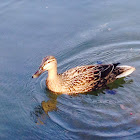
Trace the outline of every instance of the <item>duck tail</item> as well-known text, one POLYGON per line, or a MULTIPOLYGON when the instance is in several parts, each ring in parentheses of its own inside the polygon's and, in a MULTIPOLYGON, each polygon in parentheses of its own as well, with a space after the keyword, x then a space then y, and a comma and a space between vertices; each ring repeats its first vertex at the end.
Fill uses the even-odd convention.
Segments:
POLYGON ((120 66, 116 66, 116 70, 118 74, 116 77, 117 78, 121 78, 129 75, 134 71, 136 70, 135 67, 124 65, 120 66))

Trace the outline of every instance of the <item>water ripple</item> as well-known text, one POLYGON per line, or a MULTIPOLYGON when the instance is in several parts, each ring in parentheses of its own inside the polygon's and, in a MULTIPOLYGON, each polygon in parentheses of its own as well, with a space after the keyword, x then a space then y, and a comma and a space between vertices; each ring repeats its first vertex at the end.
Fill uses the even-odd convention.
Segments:
MULTIPOLYGON (((62 95, 57 97, 57 109, 58 107, 57 113, 49 113, 49 116, 52 121, 61 127, 69 132, 73 133, 80 133, 92 136, 108 137, 121 137, 133 135, 139 132, 139 124, 138 114, 140 114, 138 110, 139 106, 138 104, 140 100, 140 96, 134 93, 139 93, 139 88, 135 88, 138 87, 137 82, 133 82, 138 77, 133 73, 132 76, 124 79, 124 82, 117 87, 112 85, 112 88, 116 88, 117 92, 115 95, 105 94, 101 93, 97 96, 88 94, 83 94, 76 96, 72 96, 62 95), (133 129, 136 127, 137 130, 133 129)), ((80 51, 77 50, 71 57, 67 57, 67 52, 63 56, 63 60, 58 58, 61 61, 58 61, 59 67, 59 71, 63 72, 65 70, 78 65, 95 63, 97 60, 102 61, 107 63, 108 62, 112 63, 118 61, 125 64, 131 64, 137 68, 137 60, 139 60, 140 48, 139 50, 140 41, 132 41, 126 42, 117 43, 101 46, 92 47, 92 45, 90 44, 88 48, 83 47, 83 51, 80 47, 80 51)), ((79 47, 81 46, 76 46, 79 47)))

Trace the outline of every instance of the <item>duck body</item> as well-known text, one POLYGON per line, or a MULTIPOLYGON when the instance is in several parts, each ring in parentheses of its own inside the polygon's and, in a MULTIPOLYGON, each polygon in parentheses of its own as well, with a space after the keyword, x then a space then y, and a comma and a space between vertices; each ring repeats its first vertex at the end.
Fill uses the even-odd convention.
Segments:
POLYGON ((40 74, 46 70, 48 71, 48 76, 46 80, 46 84, 49 90, 50 90, 57 93, 72 94, 77 93, 81 93, 88 92, 94 90, 100 89, 104 87, 108 84, 114 81, 118 78, 120 78, 128 75, 134 71, 135 69, 134 67, 128 66, 118 66, 119 63, 111 64, 102 64, 92 65, 78 66, 74 68, 68 70, 63 73, 59 74, 57 74, 57 63, 56 59, 52 56, 49 56, 44 58, 39 69, 33 76, 33 78, 35 78, 39 76, 40 74))

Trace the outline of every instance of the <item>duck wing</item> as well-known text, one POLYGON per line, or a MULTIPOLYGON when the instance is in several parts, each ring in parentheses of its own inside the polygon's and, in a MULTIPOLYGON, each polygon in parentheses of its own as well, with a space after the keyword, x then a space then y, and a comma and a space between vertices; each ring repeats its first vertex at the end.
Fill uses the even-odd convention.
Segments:
POLYGON ((61 74, 63 80, 68 81, 83 81, 87 82, 88 81, 89 83, 89 80, 95 80, 104 78, 108 76, 109 76, 119 63, 114 63, 116 64, 108 64, 92 65, 80 66, 70 69, 67 71, 61 74))
POLYGON ((102 65, 101 68, 101 78, 102 78, 106 77, 112 73, 112 72, 116 67, 116 66, 120 64, 121 63, 113 63, 115 64, 102 65))
POLYGON ((92 65, 87 65, 89 66, 79 66, 71 69, 65 72, 60 75, 62 79, 62 82, 61 83, 64 89, 65 89, 71 93, 87 92, 88 91, 92 89, 93 85, 89 87, 89 85, 93 83, 94 77, 94 70, 96 66, 92 65))
POLYGON ((62 83, 64 87, 68 87, 70 91, 71 90, 80 92, 85 91, 89 91, 93 89, 93 87, 97 85, 99 81, 100 82, 103 79, 111 74, 113 70, 116 66, 113 64, 105 65, 99 64, 101 65, 93 65, 79 66, 75 68, 73 68, 67 71, 62 74, 61 75, 61 79, 62 77, 63 81, 62 83))

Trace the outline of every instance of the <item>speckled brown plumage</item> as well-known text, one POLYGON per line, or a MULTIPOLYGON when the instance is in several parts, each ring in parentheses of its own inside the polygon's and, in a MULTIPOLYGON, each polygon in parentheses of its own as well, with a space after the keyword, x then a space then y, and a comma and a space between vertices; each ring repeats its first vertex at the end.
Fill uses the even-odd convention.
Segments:
POLYGON ((34 78, 38 77, 41 73, 47 70, 48 72, 48 77, 46 80, 46 84, 48 88, 49 89, 54 92, 61 93, 70 94, 77 93, 81 93, 88 92, 90 91, 99 89, 103 87, 117 79, 117 76, 123 74, 122 76, 128 75, 128 74, 132 73, 135 69, 134 67, 128 66, 116 66, 120 63, 112 64, 103 64, 93 65, 79 66, 66 71, 65 72, 61 74, 57 74, 57 62, 54 56, 48 56, 44 58, 39 69, 33 76, 33 78, 34 78), (127 75, 126 73, 127 71, 127 75))

